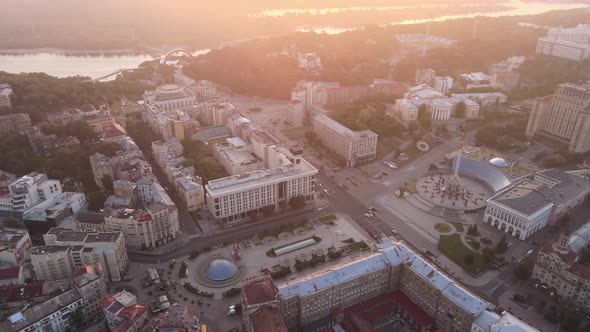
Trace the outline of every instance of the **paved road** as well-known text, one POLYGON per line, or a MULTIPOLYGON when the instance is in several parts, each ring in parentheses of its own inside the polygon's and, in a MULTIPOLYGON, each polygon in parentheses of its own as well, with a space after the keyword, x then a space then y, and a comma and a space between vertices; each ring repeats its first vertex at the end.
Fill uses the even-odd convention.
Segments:
POLYGON ((332 212, 328 207, 320 211, 312 210, 308 210, 300 212, 284 217, 279 217, 269 220, 263 220, 256 223, 249 224, 232 228, 218 234, 211 235, 206 237, 198 234, 190 235, 188 244, 181 247, 177 247, 169 253, 157 254, 149 251, 143 252, 129 252, 128 255, 130 260, 134 262, 147 263, 152 263, 157 260, 161 262, 187 255, 194 251, 200 250, 208 247, 212 247, 227 242, 233 242, 239 239, 250 237, 263 231, 274 229, 282 225, 295 223, 319 217, 332 212))

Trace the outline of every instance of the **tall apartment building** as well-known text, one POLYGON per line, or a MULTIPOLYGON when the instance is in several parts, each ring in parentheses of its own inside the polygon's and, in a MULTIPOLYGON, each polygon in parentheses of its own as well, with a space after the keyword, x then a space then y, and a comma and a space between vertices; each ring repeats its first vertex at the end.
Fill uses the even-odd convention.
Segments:
POLYGON ((13 92, 12 87, 8 84, 2 83, 4 84, 0 84, 0 109, 3 108, 11 108, 12 106, 11 99, 10 99, 13 94, 13 92))
MULTIPOLYGON (((495 324, 510 325, 505 322, 500 322, 501 317, 491 314, 492 305, 484 301, 460 285, 403 244, 399 243, 394 244, 386 240, 387 244, 378 247, 378 251, 355 261, 347 262, 316 273, 275 286, 270 281, 260 280, 246 280, 242 287, 242 304, 245 311, 243 318, 245 326, 250 327, 255 323, 257 314, 264 314, 268 319, 264 327, 268 329, 273 326, 277 326, 276 308, 277 306, 286 326, 290 330, 302 328, 319 321, 327 323, 342 321, 341 313, 352 306, 371 299, 389 295, 399 298, 398 308, 394 312, 407 311, 409 316, 418 315, 421 319, 408 319, 412 329, 423 331, 437 328, 442 331, 467 332, 479 326, 482 330, 495 324), (481 323, 482 314, 491 319, 485 319, 485 324, 481 323)), ((349 319, 368 329, 370 324, 358 316, 349 319)), ((515 324, 530 328, 524 331, 536 331, 517 319, 515 324)))
POLYGON ((580 62, 590 58, 590 25, 581 25, 581 24, 574 28, 558 28, 550 29, 546 37, 539 37, 535 52, 563 58, 580 62))
POLYGON ((107 293, 107 289, 104 276, 105 272, 97 270, 94 266, 87 265, 78 269, 71 280, 74 288, 78 290, 83 300, 84 320, 87 326, 96 322, 104 319, 101 304, 101 300, 107 293))
POLYGON ((198 116, 199 120, 209 126, 218 126, 225 125, 229 117, 234 114, 238 112, 238 110, 235 105, 229 102, 225 101, 215 100, 211 100, 199 104, 198 109, 198 116))
POLYGON ((265 207, 270 207, 274 210, 287 208, 291 199, 297 197, 303 197, 306 202, 311 202, 313 198, 313 178, 318 170, 302 158, 302 149, 295 148, 277 147, 277 149, 269 149, 269 169, 255 171, 239 175, 235 175, 220 179, 212 180, 205 186, 208 206, 209 210, 215 219, 224 223, 240 221, 256 215, 265 207))
POLYGON ((376 154, 378 135, 370 130, 356 132, 349 129, 325 115, 316 115, 313 121, 313 130, 320 142, 346 160, 347 166, 355 166, 370 162, 376 158, 376 154))
POLYGON ((148 320, 148 311, 146 307, 137 303, 137 299, 135 295, 125 290, 124 290, 113 295, 109 295, 102 298, 102 307, 109 331, 116 332, 139 332, 143 330, 148 320))
POLYGON ((590 84, 580 85, 565 83, 558 86, 553 96, 536 99, 531 112, 526 132, 527 136, 532 137, 537 134, 552 138, 567 144, 569 152, 582 153, 590 151, 590 84))
POLYGON ((0 212, 7 214, 14 213, 21 214, 26 210, 44 201, 60 195, 62 192, 61 184, 58 180, 48 179, 46 174, 33 172, 18 179, 12 183, 8 187, 10 195, 0 198, 0 212))
POLYGON ((563 300, 568 300, 586 312, 590 312, 590 263, 579 260, 584 249, 585 251, 590 241, 590 223, 586 223, 572 235, 568 232, 562 234, 557 242, 553 243, 545 243, 542 250, 539 252, 531 278, 536 287, 541 287, 549 291, 552 295, 557 296, 563 300))
POLYGON ((61 228, 54 228, 44 236, 46 246, 32 248, 31 259, 38 280, 46 280, 70 278, 76 266, 95 265, 104 271, 104 275, 113 281, 120 281, 128 264, 128 259, 123 234, 119 232, 74 231, 61 228))
POLYGON ((435 70, 426 68, 421 68, 423 69, 417 69, 416 72, 415 77, 415 81, 416 85, 420 85, 424 84, 428 86, 433 86, 436 74, 435 70))
POLYGON ((0 265, 22 265, 24 261, 29 259, 30 253, 30 249, 32 245, 31 240, 27 231, 28 230, 17 228, 2 228, 0 231, 0 265))

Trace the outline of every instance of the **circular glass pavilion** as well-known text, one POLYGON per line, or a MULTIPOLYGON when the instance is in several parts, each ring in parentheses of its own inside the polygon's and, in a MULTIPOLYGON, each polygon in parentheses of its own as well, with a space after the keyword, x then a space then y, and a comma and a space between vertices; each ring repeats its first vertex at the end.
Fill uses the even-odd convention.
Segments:
POLYGON ((226 259, 219 258, 212 261, 206 266, 204 273, 206 278, 213 281, 224 281, 229 279, 233 277, 238 271, 237 265, 230 261, 226 259))

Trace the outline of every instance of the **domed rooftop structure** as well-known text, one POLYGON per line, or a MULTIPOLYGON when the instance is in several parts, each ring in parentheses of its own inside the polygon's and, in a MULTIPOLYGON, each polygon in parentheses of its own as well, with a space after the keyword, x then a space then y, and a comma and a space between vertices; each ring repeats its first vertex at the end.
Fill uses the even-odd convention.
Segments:
POLYGON ((505 167, 509 167, 509 166, 508 162, 505 159, 497 157, 496 158, 492 158, 489 162, 491 165, 504 168, 505 167))
POLYGON ((205 276, 209 279, 215 281, 224 281, 229 279, 233 277, 238 271, 237 265, 230 261, 226 259, 219 258, 211 261, 205 269, 205 276))

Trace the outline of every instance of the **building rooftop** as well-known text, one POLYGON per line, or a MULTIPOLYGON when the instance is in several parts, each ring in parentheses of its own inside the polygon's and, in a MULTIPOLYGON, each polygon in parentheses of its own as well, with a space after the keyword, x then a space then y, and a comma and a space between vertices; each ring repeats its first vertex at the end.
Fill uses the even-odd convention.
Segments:
POLYGON ((276 300, 278 294, 278 290, 270 277, 266 277, 261 279, 250 281, 245 281, 242 285, 242 291, 248 305, 252 305, 261 304, 275 300, 276 300))
POLYGON ((357 139, 371 137, 377 137, 378 135, 370 130, 358 131, 354 131, 344 126, 338 122, 325 115, 322 114, 315 116, 314 121, 317 121, 321 123, 342 135, 350 137, 354 139, 357 139))
POLYGON ((545 185, 533 182, 532 180, 524 179, 510 187, 490 198, 488 201, 505 206, 528 216, 532 216, 539 211, 549 208, 554 205, 548 197, 550 193, 545 185))
POLYGON ((317 174, 317 169, 302 158, 301 161, 297 166, 291 164, 272 169, 261 170, 255 171, 240 175, 236 175, 209 181, 209 183, 205 186, 206 190, 214 196, 235 191, 242 191, 249 187, 254 187, 266 183, 268 183, 284 181, 286 177, 306 174, 313 175, 317 174))
POLYGON ((287 332, 288 330, 283 319, 281 314, 278 308, 264 306, 248 316, 251 321, 252 325, 252 330, 256 332, 287 332))
POLYGON ((425 280, 429 284, 440 291, 442 295, 455 304, 475 316, 486 310, 489 304, 457 284, 452 280, 427 262, 417 254, 401 243, 396 243, 391 246, 382 248, 378 252, 354 261, 338 265, 312 275, 308 275, 279 287, 280 297, 286 299, 296 296, 305 297, 344 282, 361 277, 369 273, 383 269, 391 265, 398 265, 403 264, 425 280))
POLYGON ((33 307, 23 312, 19 312, 9 317, 9 319, 0 324, 0 331, 13 332, 20 331, 59 310, 77 301, 81 301, 82 299, 79 293, 76 289, 71 289, 47 301, 33 307))
POLYGON ((0 268, 0 280, 9 280, 18 279, 22 268, 22 266, 10 266, 12 267, 8 267, 0 268))
POLYGON ((27 210, 23 214, 23 220, 41 221, 55 220, 58 216, 67 215, 71 215, 72 211, 71 207, 73 203, 81 200, 85 200, 85 196, 83 193, 71 192, 64 192, 56 196, 42 202, 27 210))

